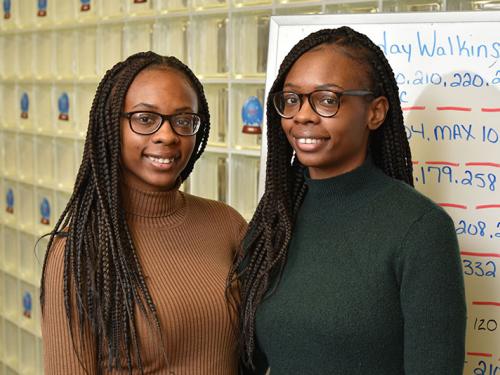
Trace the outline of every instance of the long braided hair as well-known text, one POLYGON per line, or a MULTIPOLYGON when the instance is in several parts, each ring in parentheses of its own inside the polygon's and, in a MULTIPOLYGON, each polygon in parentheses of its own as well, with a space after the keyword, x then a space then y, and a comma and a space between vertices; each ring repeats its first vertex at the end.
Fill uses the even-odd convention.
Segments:
POLYGON ((306 192, 304 181, 304 168, 293 154, 293 150, 280 126, 281 120, 273 105, 272 98, 273 94, 282 90, 287 75, 293 65, 302 54, 320 45, 334 45, 347 55, 365 66, 376 96, 385 96, 389 103, 389 110, 383 124, 370 134, 369 147, 374 163, 388 175, 413 186, 411 155, 404 127, 398 89, 392 69, 382 51, 365 35, 357 32, 348 27, 342 27, 335 29, 325 29, 312 33, 294 46, 282 62, 277 77, 270 90, 267 102, 267 137, 268 143, 265 190, 252 219, 243 245, 244 250, 234 263, 228 278, 228 288, 234 287, 236 278, 240 281, 240 305, 239 309, 242 357, 245 365, 253 367, 253 357, 255 350, 255 317, 257 308, 263 299, 269 297, 278 283, 285 265, 288 247, 293 231, 295 218, 306 192))
MULTIPOLYGON (((76 352, 76 337, 84 337, 84 327, 89 327, 96 346, 98 372, 102 373, 105 368, 127 368, 130 374, 134 366, 143 369, 135 324, 136 305, 151 323, 162 344, 163 338, 155 304, 147 287, 145 279, 125 217, 120 193, 121 183, 120 161, 121 157, 120 123, 126 94, 134 78, 144 69, 172 69, 181 73, 186 77, 197 94, 198 102, 198 112, 202 119, 202 126, 196 135, 195 148, 185 168, 180 175, 181 182, 188 177, 196 161, 204 151, 209 136, 210 116, 202 85, 190 69, 175 57, 164 57, 151 52, 141 52, 131 56, 108 71, 99 84, 92 104, 82 160, 72 194, 66 207, 51 233, 43 266, 40 300, 43 312, 46 289, 44 284, 47 264, 54 240, 61 236, 66 237, 64 256, 64 304, 74 348, 76 352)), ((163 344, 164 360, 168 363, 165 349, 163 344)), ((81 340, 81 351, 86 351, 81 340)))

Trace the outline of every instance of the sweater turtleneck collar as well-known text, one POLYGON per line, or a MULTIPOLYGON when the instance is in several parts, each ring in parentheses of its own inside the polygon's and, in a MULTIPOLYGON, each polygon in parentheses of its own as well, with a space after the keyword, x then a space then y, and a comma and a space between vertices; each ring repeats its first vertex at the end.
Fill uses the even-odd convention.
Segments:
POLYGON ((158 227, 169 227, 179 225, 183 220, 186 213, 186 201, 184 193, 180 192, 177 186, 171 190, 161 192, 147 191, 143 191, 138 186, 128 183, 122 185, 122 202, 128 221, 132 221, 137 224, 158 227))
POLYGON ((379 192, 382 187, 387 184, 386 178, 388 178, 380 169, 376 167, 370 156, 367 158, 364 163, 355 169, 341 175, 325 179, 311 179, 307 172, 305 178, 305 183, 307 186, 307 192, 306 199, 325 203, 329 202, 340 205, 347 204, 354 204, 353 200, 360 201, 360 200, 369 199, 379 192))

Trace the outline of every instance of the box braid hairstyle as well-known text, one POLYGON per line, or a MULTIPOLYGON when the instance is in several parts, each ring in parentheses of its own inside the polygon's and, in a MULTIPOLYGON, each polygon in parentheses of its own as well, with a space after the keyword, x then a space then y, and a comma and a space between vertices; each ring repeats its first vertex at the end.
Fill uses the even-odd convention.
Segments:
MULTIPOLYGON (((236 258, 228 278, 228 299, 233 295, 231 289, 235 280, 240 279, 240 296, 241 300, 239 309, 242 359, 246 366, 253 367, 253 358, 255 350, 255 313, 261 301, 271 295, 279 281, 286 262, 287 250, 292 235, 295 218, 306 191, 304 180, 304 168, 294 156, 293 150, 281 128, 281 119, 273 106, 272 95, 282 90, 287 75, 293 65, 302 54, 321 45, 330 45, 339 48, 341 52, 365 66, 376 98, 384 95, 389 101, 389 110, 383 124, 370 135, 369 145, 370 153, 376 165, 390 176, 413 186, 411 155, 404 127, 398 89, 392 69, 382 51, 366 36, 347 27, 341 27, 336 29, 324 29, 311 34, 296 44, 287 55, 281 65, 276 79, 269 93, 267 103, 267 133, 268 145, 265 190, 252 219, 243 245, 244 251, 236 258)), ((237 306, 236 299, 232 298, 232 306, 237 306)))
MULTIPOLYGON (((155 305, 146 284, 145 279, 124 214, 120 191, 120 173, 121 153, 120 126, 125 97, 134 78, 144 69, 172 69, 183 74, 197 93, 199 113, 202 119, 202 126, 196 135, 195 148, 185 168, 180 175, 180 180, 184 181, 192 170, 195 162, 204 151, 209 134, 210 119, 207 101, 201 84, 191 70, 175 57, 164 57, 151 52, 142 52, 133 55, 108 70, 98 86, 92 105, 82 161, 77 176, 72 196, 50 236, 43 267, 40 299, 43 313, 45 292, 45 273, 53 242, 58 237, 66 237, 64 257, 64 303, 74 349, 77 353, 76 337, 83 337, 88 327, 95 341, 97 356, 97 366, 99 373, 116 368, 127 368, 130 375, 134 366, 143 371, 135 323, 134 306, 138 306, 163 344, 163 336, 155 305)), ((162 344, 165 362, 168 366, 165 348, 162 344)), ((78 347, 83 351, 84 339, 78 347)))

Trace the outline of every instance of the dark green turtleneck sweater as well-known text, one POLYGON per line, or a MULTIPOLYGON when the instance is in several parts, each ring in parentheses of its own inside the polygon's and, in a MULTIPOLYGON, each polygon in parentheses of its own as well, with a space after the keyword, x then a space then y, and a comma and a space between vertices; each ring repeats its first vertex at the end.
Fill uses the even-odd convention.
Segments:
POLYGON ((308 190, 298 215, 283 275, 276 292, 259 307, 257 313, 257 339, 271 369, 271 375, 344 375, 349 374, 384 375, 461 375, 464 362, 464 344, 466 312, 462 270, 453 222, 443 210, 409 186, 387 176, 369 161, 356 170, 330 179, 320 180, 307 179, 308 190))

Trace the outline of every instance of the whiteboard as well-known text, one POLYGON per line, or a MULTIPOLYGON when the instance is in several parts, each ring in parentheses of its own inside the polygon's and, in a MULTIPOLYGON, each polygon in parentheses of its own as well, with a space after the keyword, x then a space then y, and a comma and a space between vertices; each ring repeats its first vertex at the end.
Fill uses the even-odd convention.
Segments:
MULTIPOLYGON (((271 17, 266 86, 266 97, 277 75, 281 61, 298 41, 313 31, 346 25, 367 35, 382 48, 394 71, 399 87, 407 135, 411 146, 416 188, 442 206, 454 220, 459 240, 466 290, 468 313, 465 374, 500 375, 500 12, 450 12, 446 13, 406 13, 351 15, 281 16, 271 17)), ((260 193, 263 194, 267 143, 264 131, 261 157, 260 193)))

